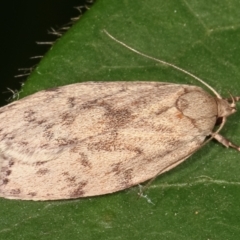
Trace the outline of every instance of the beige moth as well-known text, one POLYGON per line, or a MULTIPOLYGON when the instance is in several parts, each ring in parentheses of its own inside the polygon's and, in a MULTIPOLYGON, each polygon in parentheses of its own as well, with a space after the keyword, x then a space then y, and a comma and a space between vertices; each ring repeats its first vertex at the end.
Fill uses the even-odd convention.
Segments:
MULTIPOLYGON (((175 68, 193 77, 207 86, 216 96, 212 96, 200 87, 188 85, 158 82, 120 82, 83 82, 42 91, 9 104, 0 109, 0 197, 12 199, 35 200, 49 200, 77 198, 107 194, 122 190, 146 181, 158 175, 171 169, 185 160, 204 144, 206 137, 214 138, 228 147, 240 149, 218 133, 225 122, 227 117, 235 112, 235 103, 239 98, 224 99, 213 89, 200 79, 188 72, 171 64, 152 58, 157 61, 175 68), (212 132, 218 119, 223 119, 219 130, 212 132)), ((108 36, 130 49, 146 57, 151 58, 132 49, 113 37, 105 31, 108 36)))

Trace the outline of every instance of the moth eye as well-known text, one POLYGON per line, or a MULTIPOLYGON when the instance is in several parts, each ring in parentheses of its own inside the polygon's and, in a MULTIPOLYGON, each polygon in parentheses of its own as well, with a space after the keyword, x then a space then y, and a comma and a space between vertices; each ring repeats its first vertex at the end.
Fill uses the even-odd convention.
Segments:
POLYGON ((223 117, 218 117, 216 121, 216 124, 215 125, 217 126, 221 124, 223 120, 223 117))

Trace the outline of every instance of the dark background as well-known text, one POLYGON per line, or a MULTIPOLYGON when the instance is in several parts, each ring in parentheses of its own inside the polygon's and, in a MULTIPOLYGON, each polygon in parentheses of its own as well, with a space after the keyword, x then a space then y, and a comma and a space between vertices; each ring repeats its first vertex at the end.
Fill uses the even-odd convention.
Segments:
POLYGON ((0 73, 0 106, 6 104, 8 99, 13 95, 6 89, 19 90, 21 86, 21 82, 25 81, 26 77, 16 78, 13 76, 24 73, 17 70, 20 68, 30 68, 39 62, 39 59, 29 59, 32 57, 40 55, 44 55, 50 46, 36 44, 37 41, 54 41, 57 37, 48 33, 52 28, 57 29, 70 22, 71 18, 79 16, 79 11, 73 8, 78 6, 82 6, 86 4, 87 0, 61 0, 63 1, 55 0, 18 0, 14 1, 0 1, 0 15, 1 31, 0 44, 1 50, 0 54, 1 58, 0 73))

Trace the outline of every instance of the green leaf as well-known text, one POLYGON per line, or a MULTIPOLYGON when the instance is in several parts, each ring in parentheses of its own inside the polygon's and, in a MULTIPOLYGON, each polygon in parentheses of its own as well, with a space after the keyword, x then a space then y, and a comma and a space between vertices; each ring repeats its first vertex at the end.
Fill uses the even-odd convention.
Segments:
MULTIPOLYGON (((47 88, 83 81, 149 80, 202 85, 189 77, 169 67, 164 66, 136 54, 123 47, 108 37, 102 30, 105 29, 118 39, 138 50, 149 55, 172 63, 202 78, 224 96, 239 94, 240 85, 239 81, 240 75, 239 68, 240 62, 239 53, 240 23, 239 16, 240 2, 236 0, 209 1, 203 0, 180 1, 176 0, 167 1, 161 0, 138 1, 124 0, 113 1, 107 0, 98 0, 92 8, 54 45, 31 75, 23 88, 22 96, 47 88)), ((99 240, 114 239, 171 239, 239 239, 240 231, 239 227, 240 211, 239 203, 240 193, 240 173, 239 153, 232 149, 227 149, 216 142, 212 141, 179 166, 156 179, 144 193, 145 197, 138 198, 139 186, 109 195, 75 200, 39 202, 23 201, 0 199, 0 239, 45 239, 95 239, 99 240)), ((228 122, 222 132, 223 135, 235 142, 240 143, 240 128, 239 119, 239 112, 229 118, 228 122)))

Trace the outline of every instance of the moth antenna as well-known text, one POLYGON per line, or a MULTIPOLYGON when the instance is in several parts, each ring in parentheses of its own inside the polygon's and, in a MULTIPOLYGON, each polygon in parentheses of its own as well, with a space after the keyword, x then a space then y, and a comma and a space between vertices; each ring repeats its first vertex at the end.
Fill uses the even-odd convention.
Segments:
POLYGON ((190 76, 204 85, 214 93, 217 97, 217 98, 222 99, 221 95, 208 84, 204 81, 193 74, 173 64, 167 62, 145 54, 138 51, 119 40, 112 36, 109 32, 104 29, 102 30, 112 39, 116 42, 120 44, 126 48, 142 56, 160 63, 164 65, 166 65, 178 70, 190 76))
MULTIPOLYGON (((145 54, 138 51, 112 36, 111 34, 104 29, 103 30, 106 35, 107 35, 116 42, 120 44, 126 48, 142 56, 160 63, 164 65, 169 66, 179 71, 184 73, 189 76, 193 78, 204 85, 213 92, 218 99, 222 99, 221 95, 214 89, 211 86, 201 79, 193 74, 173 64, 167 62, 145 54)), ((205 145, 214 138, 215 135, 219 133, 225 124, 226 122, 226 117, 223 117, 221 124, 215 132, 211 134, 210 138, 203 142, 199 147, 195 149, 179 160, 179 159, 162 169, 150 180, 148 182, 143 188, 142 190, 146 189, 156 178, 158 176, 165 170, 178 162, 183 160, 189 157, 194 153, 205 145)), ((240 97, 235 98, 231 96, 232 104, 235 104, 235 101, 239 101, 240 97)))

